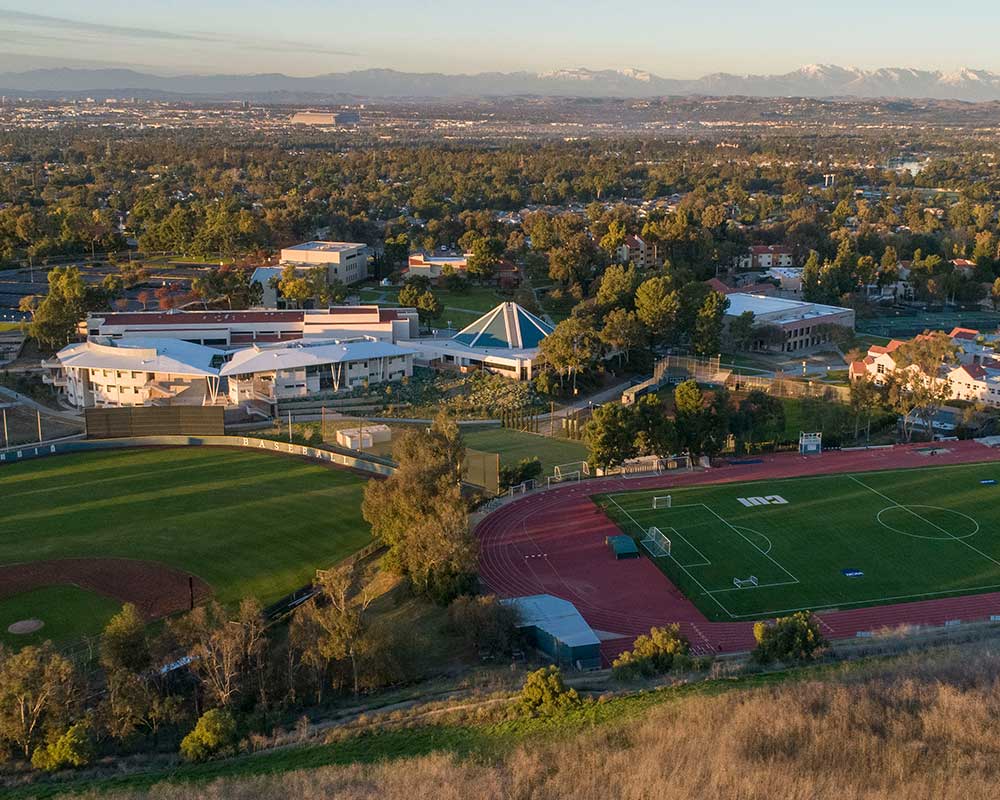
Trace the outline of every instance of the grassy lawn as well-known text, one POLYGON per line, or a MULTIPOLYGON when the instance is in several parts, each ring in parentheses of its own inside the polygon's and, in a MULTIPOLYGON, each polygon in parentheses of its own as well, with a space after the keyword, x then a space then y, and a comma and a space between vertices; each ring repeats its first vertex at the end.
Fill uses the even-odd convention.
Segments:
POLYGON ((733 353, 731 354, 725 354, 720 357, 720 365, 733 367, 750 370, 773 371, 777 368, 773 361, 763 357, 745 353, 733 353))
POLYGON ((889 342, 891 338, 887 337, 864 333, 859 333, 855 335, 855 343, 859 348, 866 349, 873 345, 886 346, 889 342))
POLYGON ((582 442, 554 438, 497 427, 472 430, 463 430, 463 437, 467 446, 474 449, 500 453, 502 463, 515 464, 523 459, 537 456, 542 463, 544 475, 551 475, 554 466, 571 462, 585 460, 588 454, 588 449, 582 442))
MULTIPOLYGON (((494 288, 482 286, 470 286, 466 291, 460 292, 446 290, 438 288, 432 288, 433 293, 441 302, 445 308, 468 309, 475 311, 485 312, 497 306, 504 298, 499 295, 494 288)), ((398 303, 399 287, 365 287, 360 290, 362 300, 366 302, 380 295, 384 295, 384 302, 390 304, 398 303)))
POLYGON ((53 586, 35 589, 0 600, 0 643, 13 648, 39 644, 47 640, 57 642, 99 634, 109 620, 120 608, 117 602, 101 595, 72 586, 53 586), (8 633, 7 627, 15 622, 34 618, 42 619, 44 627, 35 633, 18 635, 8 633))
POLYGON ((711 620, 750 619, 805 609, 845 608, 1000 590, 1000 486, 981 485, 981 479, 1000 479, 1000 463, 995 463, 779 480, 671 490, 672 508, 652 509, 652 497, 665 491, 603 495, 595 498, 624 531, 640 539, 651 525, 659 528, 671 541, 671 553, 653 561, 711 620), (735 588, 733 578, 757 577, 756 588, 735 588), (761 505, 742 503, 739 498, 763 498, 761 505), (860 570, 862 575, 847 577, 844 570, 860 570))
POLYGON ((195 574, 210 583, 219 599, 228 603, 252 594, 266 604, 309 582, 316 568, 332 565, 369 542, 371 532, 359 513, 364 480, 353 474, 282 456, 207 447, 192 447, 162 450, 144 449, 73 455, 29 461, 3 468, 0 522, 0 563, 80 556, 115 556, 159 561, 195 574))
MULTIPOLYGON (((494 308, 504 300, 492 287, 470 286, 466 292, 454 292, 436 288, 432 291, 445 308, 441 317, 434 321, 433 327, 444 327, 451 323, 452 328, 461 329, 476 321, 482 314, 494 308)), ((385 298, 379 302, 385 305, 398 305, 398 288, 382 288, 366 287, 359 290, 360 298, 363 303, 371 303, 381 296, 385 298)))

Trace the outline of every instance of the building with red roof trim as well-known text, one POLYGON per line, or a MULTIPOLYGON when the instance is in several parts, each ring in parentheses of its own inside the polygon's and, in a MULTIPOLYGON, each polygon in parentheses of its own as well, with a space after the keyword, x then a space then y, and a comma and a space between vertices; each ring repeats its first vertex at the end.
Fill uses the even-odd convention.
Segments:
POLYGON ((286 341, 313 337, 344 338, 352 336, 370 336, 378 340, 393 343, 418 336, 418 317, 415 309, 405 308, 384 309, 374 305, 366 306, 339 306, 326 309, 206 311, 182 310, 134 312, 94 312, 80 325, 81 336, 121 338, 141 336, 178 339, 202 345, 229 348, 257 343, 286 341))

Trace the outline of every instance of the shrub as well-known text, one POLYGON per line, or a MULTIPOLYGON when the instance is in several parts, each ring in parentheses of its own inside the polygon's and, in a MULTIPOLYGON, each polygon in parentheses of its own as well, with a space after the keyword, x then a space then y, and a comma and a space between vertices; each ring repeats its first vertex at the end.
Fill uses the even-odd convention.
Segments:
POLYGON ((544 716, 580 706, 582 701, 575 689, 567 688, 564 683, 561 671, 556 665, 530 672, 527 676, 519 698, 519 707, 525 713, 531 716, 544 716))
POLYGON ((827 643, 820 630, 818 623, 810 612, 798 612, 789 616, 778 618, 772 623, 758 622, 754 624, 754 636, 757 642, 757 646, 752 655, 758 663, 769 663, 773 661, 800 661, 813 659, 827 643))
POLYGON ((500 471, 500 483, 502 487, 508 488, 540 477, 543 471, 542 465, 537 457, 522 459, 517 465, 502 464, 500 471))
POLYGON ((518 617, 516 610, 499 602, 494 595, 474 597, 464 595, 455 599, 448 608, 448 616, 449 628, 464 639, 470 647, 475 648, 481 655, 494 656, 509 655, 513 649, 518 637, 517 629, 518 617))
POLYGON ((66 768, 77 768, 87 765, 94 758, 94 749, 90 734, 90 722, 82 721, 69 727, 63 734, 53 741, 36 749, 32 755, 32 764, 35 768, 51 772, 66 768))
POLYGON ((180 752, 187 761, 204 761, 216 754, 232 746, 236 736, 236 722, 231 713, 223 709, 212 709, 203 714, 192 731, 185 736, 180 745, 180 752))
POLYGON ((670 671, 671 669, 690 666, 689 651, 689 643, 680 633, 680 625, 674 624, 668 626, 651 628, 649 635, 641 635, 636 639, 632 650, 624 652, 612 664, 615 678, 626 680, 638 677, 650 677, 670 671))

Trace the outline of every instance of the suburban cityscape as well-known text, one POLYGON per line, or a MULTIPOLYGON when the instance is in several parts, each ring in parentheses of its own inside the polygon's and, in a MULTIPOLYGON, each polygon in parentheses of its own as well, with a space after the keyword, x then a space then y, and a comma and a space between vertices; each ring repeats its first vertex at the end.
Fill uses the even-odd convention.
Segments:
MULTIPOLYGON (((473 32, 487 11, 472 3, 463 21, 386 0, 382 43, 361 36, 369 10, 348 14, 333 48, 331 12, 292 2, 283 21, 253 0, 225 37, 205 30, 224 18, 222 3, 84 9, 56 0, 40 9, 9 1, 0 13, 13 38, 0 52, 0 797, 183 798, 655 798, 983 798, 995 796, 1000 569, 1000 76, 978 31, 964 52, 924 60, 883 37, 899 20, 877 8, 855 45, 820 42, 808 67, 801 46, 756 55, 731 46, 776 22, 765 10, 716 30, 685 4, 669 21, 674 60, 652 47, 642 60, 622 42, 596 52, 608 20, 590 3, 560 31, 496 22, 517 52, 473 32)), ((832 12, 804 10, 802 26, 839 27, 832 12)), ((957 30, 952 15, 927 9, 943 32, 957 30)))

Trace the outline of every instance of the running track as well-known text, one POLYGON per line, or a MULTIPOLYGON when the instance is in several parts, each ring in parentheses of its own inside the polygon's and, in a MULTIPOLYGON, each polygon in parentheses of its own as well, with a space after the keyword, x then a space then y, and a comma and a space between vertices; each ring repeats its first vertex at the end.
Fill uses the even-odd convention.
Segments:
MULTIPOLYGON (((949 451, 932 456, 916 452, 929 446, 925 443, 875 450, 829 451, 818 457, 805 458, 794 453, 763 457, 764 463, 724 466, 707 471, 679 473, 623 480, 619 477, 595 479, 539 493, 506 504, 483 519, 475 529, 480 542, 480 575, 493 592, 505 597, 547 593, 572 601, 602 640, 602 653, 608 661, 630 647, 635 637, 653 626, 677 622, 697 653, 746 651, 753 647, 752 622, 711 622, 646 558, 615 561, 604 542, 606 536, 621 533, 615 525, 589 498, 598 493, 888 469, 911 468, 992 460, 999 456, 991 449, 972 440, 936 445, 949 451)), ((999 592, 816 614, 828 638, 856 637, 857 633, 906 624, 940 625, 948 621, 984 619, 1000 612, 999 592)))

